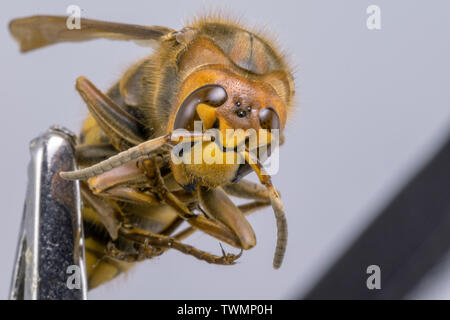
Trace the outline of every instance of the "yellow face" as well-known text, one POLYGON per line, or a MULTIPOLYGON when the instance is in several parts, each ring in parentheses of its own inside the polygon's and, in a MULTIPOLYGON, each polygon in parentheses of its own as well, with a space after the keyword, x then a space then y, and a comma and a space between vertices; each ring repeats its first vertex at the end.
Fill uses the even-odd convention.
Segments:
POLYGON ((177 111, 171 119, 169 125, 170 130, 181 129, 206 132, 215 130, 215 140, 211 142, 198 142, 183 150, 179 157, 182 163, 171 163, 175 178, 182 186, 191 185, 195 183, 211 187, 215 187, 231 182, 235 179, 239 169, 244 164, 244 160, 239 151, 250 148, 251 142, 255 141, 254 148, 270 144, 272 138, 270 130, 276 129, 283 130, 286 120, 286 113, 284 103, 272 86, 262 80, 246 78, 221 65, 210 65, 194 72, 183 82, 178 101, 179 106, 177 111))

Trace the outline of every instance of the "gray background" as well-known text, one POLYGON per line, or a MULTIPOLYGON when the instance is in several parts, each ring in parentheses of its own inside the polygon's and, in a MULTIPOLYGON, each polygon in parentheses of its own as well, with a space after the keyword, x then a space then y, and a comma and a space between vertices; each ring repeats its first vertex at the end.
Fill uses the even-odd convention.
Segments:
MULTIPOLYGON (((7 29, 7 22, 15 17, 37 14, 64 15, 67 5, 76 4, 82 8, 84 17, 120 22, 181 28, 186 18, 219 6, 251 25, 266 25, 288 51, 297 70, 295 74, 299 101, 296 113, 286 129, 287 142, 281 150, 281 169, 273 181, 281 191, 288 216, 290 235, 285 264, 276 272, 271 267, 276 233, 274 219, 270 208, 249 218, 257 236, 258 245, 243 255, 238 265, 231 267, 212 266, 176 252, 170 252, 155 260, 143 262, 123 277, 91 292, 90 298, 175 298, 186 299, 205 298, 242 299, 289 298, 307 290, 336 257, 372 218, 374 214, 426 159, 447 134, 450 122, 449 60, 450 46, 448 39, 450 5, 448 1, 311 1, 227 1, 226 6, 220 1, 77 1, 15 1, 2 6, 0 13, 1 69, 0 92, 3 114, 0 128, 2 159, 0 189, 2 208, 2 230, 0 234, 0 297, 7 297, 25 191, 29 140, 53 124, 60 124, 78 132, 87 111, 74 88, 75 78, 84 74, 104 91, 135 61, 149 54, 149 49, 136 46, 132 43, 101 40, 77 44, 61 44, 21 56, 7 29), (366 7, 374 3, 381 7, 382 30, 370 32, 366 27, 366 7)), ((411 296, 417 298, 450 298, 450 276, 437 269, 411 296)), ((199 233, 190 238, 188 242, 206 250, 219 252, 218 241, 199 233)))

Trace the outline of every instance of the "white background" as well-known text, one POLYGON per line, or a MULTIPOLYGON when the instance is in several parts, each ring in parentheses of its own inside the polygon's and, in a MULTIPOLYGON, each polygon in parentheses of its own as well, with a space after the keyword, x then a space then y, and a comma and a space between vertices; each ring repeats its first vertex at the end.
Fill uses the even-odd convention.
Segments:
MULTIPOLYGON (((445 1, 261 1, 227 1, 226 11, 238 16, 249 25, 266 25, 288 52, 294 65, 299 104, 286 130, 286 143, 281 150, 281 170, 274 178, 275 185, 281 190, 289 223, 289 244, 284 266, 276 272, 271 268, 276 235, 275 222, 270 208, 248 218, 257 235, 258 246, 243 255, 238 265, 231 267, 209 265, 177 252, 170 252, 157 259, 141 263, 124 277, 90 292, 90 298, 183 299, 250 299, 293 298, 306 291, 392 195, 431 154, 447 134, 450 122, 450 43, 448 39, 450 5, 445 1), (372 3, 381 7, 382 30, 370 32, 366 27, 366 9, 372 3)), ((83 74, 104 91, 114 83, 131 64, 150 53, 149 49, 125 42, 101 40, 75 44, 62 44, 22 55, 7 31, 7 22, 16 17, 37 14, 64 15, 67 5, 76 4, 82 8, 84 17, 119 22, 149 25, 162 25, 179 29, 187 19, 210 8, 223 7, 220 1, 14 1, 2 6, 0 17, 1 66, 0 91, 3 116, 0 124, 1 176, 2 230, 0 234, 0 297, 7 298, 26 184, 26 167, 29 159, 28 142, 53 124, 60 124, 78 132, 87 110, 74 88, 75 79, 83 74)), ((412 297, 450 298, 448 277, 424 283, 412 297)), ((219 253, 218 241, 199 233, 187 241, 203 249, 219 253)))

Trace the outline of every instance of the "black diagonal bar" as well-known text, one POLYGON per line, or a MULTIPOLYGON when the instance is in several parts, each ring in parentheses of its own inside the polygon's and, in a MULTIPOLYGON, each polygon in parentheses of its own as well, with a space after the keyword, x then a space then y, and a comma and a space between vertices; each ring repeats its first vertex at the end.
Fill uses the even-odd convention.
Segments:
POLYGON ((303 298, 310 299, 399 299, 404 298, 433 266, 437 264, 450 249, 450 134, 447 141, 428 163, 420 170, 377 216, 375 220, 367 227, 345 252, 303 298), (369 265, 378 265, 381 269, 381 290, 375 289, 369 290, 366 283, 369 276, 366 271, 369 265))

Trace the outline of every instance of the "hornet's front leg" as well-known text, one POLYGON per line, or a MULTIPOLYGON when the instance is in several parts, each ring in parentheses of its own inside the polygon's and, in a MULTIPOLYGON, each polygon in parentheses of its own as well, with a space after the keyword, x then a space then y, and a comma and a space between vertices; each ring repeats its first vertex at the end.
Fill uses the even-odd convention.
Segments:
MULTIPOLYGON (((132 227, 127 221, 126 215, 121 214, 120 208, 114 206, 114 202, 108 201, 110 194, 106 193, 107 190, 120 190, 121 183, 126 184, 135 181, 142 181, 133 173, 137 166, 131 166, 115 172, 117 168, 97 177, 99 179, 89 179, 89 185, 83 182, 82 187, 83 199, 87 205, 95 210, 99 219, 104 225, 108 231, 112 239, 117 239, 118 235, 135 243, 136 251, 126 251, 120 250, 111 242, 108 244, 106 254, 107 256, 116 260, 132 263, 158 256, 170 248, 192 256, 209 263, 225 265, 232 264, 241 255, 226 254, 222 249, 223 255, 219 256, 197 249, 189 245, 179 242, 184 238, 181 234, 170 238, 167 234, 171 233, 179 226, 182 219, 177 219, 159 234, 151 233, 136 227, 132 227), (96 190, 95 195, 91 189, 96 190), (126 181, 127 177, 132 180, 126 181), (110 189, 105 186, 111 185, 110 189)), ((194 215, 197 221, 192 224, 201 229, 208 229, 214 234, 220 232, 222 227, 202 216, 194 215)), ((135 202, 143 201, 141 192, 136 190, 131 192, 133 195, 128 200, 134 199, 135 202)), ((154 196, 153 199, 159 204, 162 204, 154 196)), ((221 237, 225 237, 228 235, 225 231, 221 237)), ((180 205, 185 205, 180 201, 180 205)), ((152 201, 147 204, 152 205, 152 201)))
POLYGON ((222 256, 218 256, 198 249, 192 246, 182 243, 175 237, 170 237, 160 234, 148 233, 150 232, 135 228, 121 228, 120 231, 121 236, 134 242, 138 246, 137 253, 131 253, 125 252, 118 250, 111 242, 108 246, 107 254, 111 257, 118 260, 129 262, 135 262, 161 255, 166 249, 174 249, 188 255, 211 264, 228 265, 232 265, 241 256, 242 252, 237 255, 231 254, 226 254, 222 247, 222 256))
POLYGON ((229 184, 224 186, 223 188, 229 195, 245 199, 249 199, 270 203, 270 194, 268 190, 263 185, 255 183, 245 179, 243 179, 238 182, 229 184))
POLYGON ((155 190, 154 191, 162 201, 176 209, 180 217, 186 221, 194 228, 199 229, 208 234, 235 247, 243 249, 249 249, 254 246, 256 242, 253 230, 244 217, 242 213, 227 196, 223 190, 219 188, 213 189, 199 188, 198 193, 199 200, 201 205, 205 210, 208 219, 201 215, 196 215, 171 192, 167 189, 162 178, 157 161, 149 161, 143 161, 143 163, 146 173, 150 180, 154 181, 155 190))

